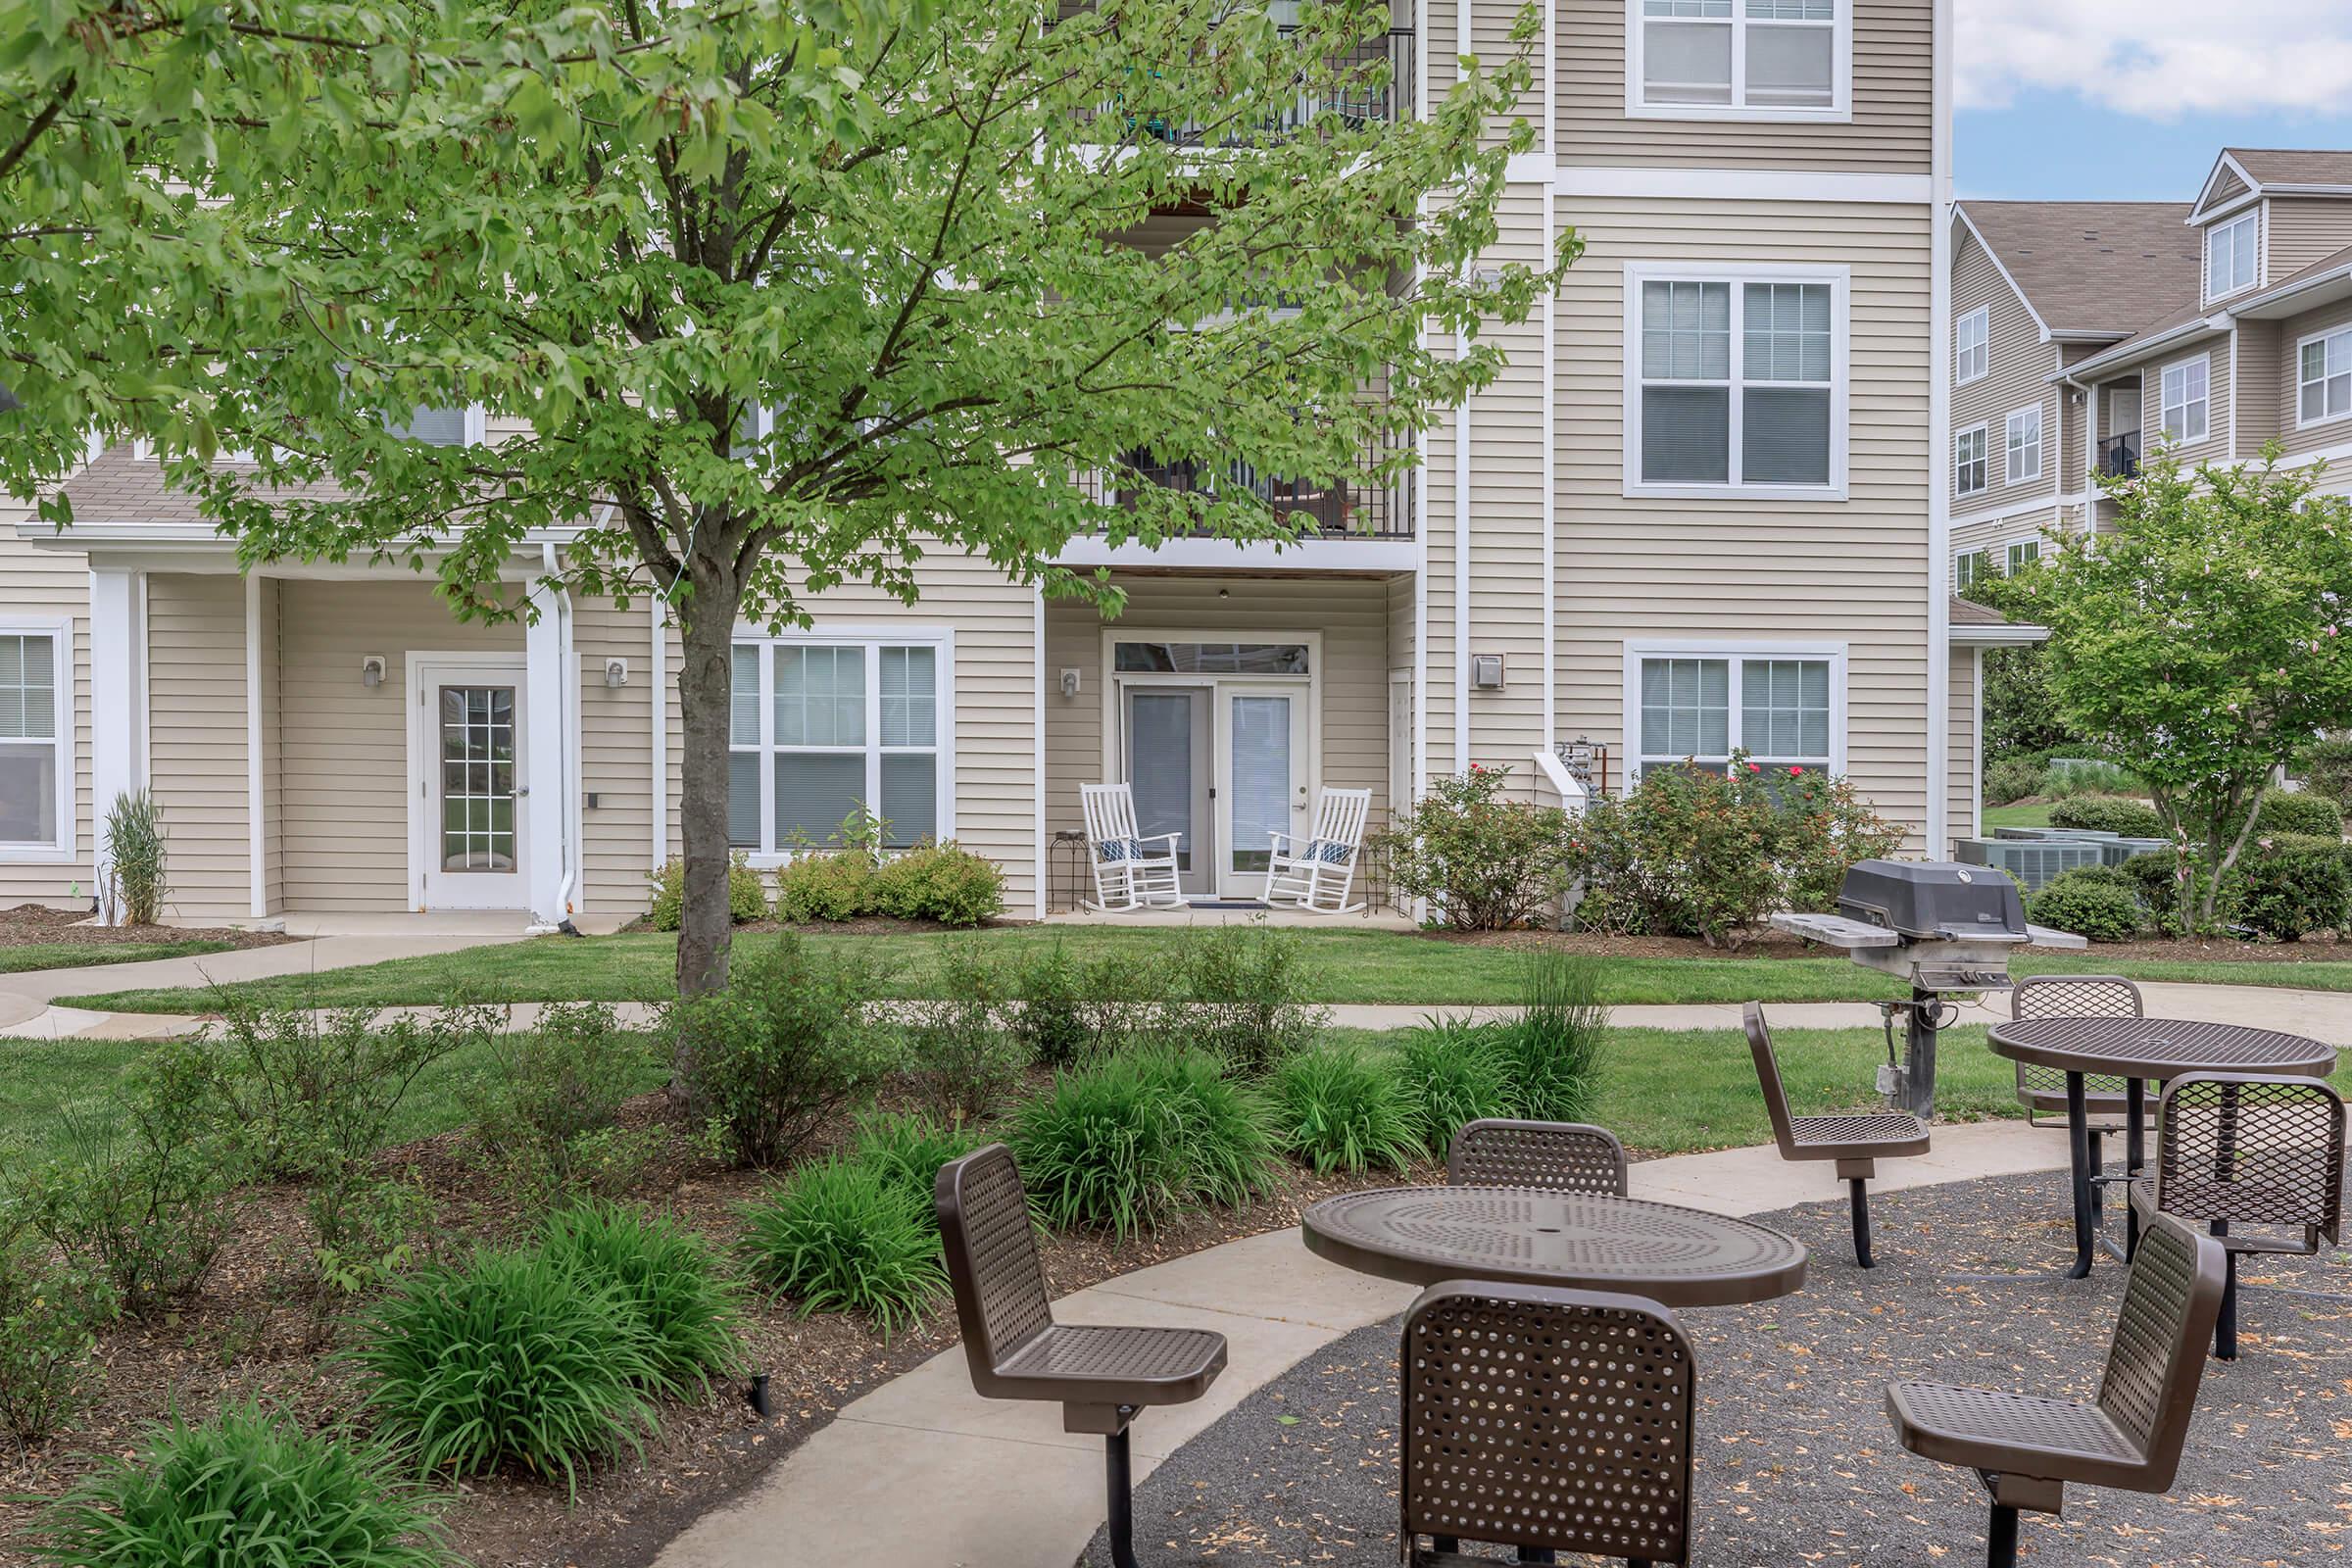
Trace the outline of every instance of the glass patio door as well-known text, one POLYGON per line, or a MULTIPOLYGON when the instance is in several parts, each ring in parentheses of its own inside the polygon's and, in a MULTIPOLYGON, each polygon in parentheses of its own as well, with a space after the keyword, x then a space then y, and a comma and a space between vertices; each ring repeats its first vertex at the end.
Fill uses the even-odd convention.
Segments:
POLYGON ((1148 840, 1170 832, 1178 835, 1179 885, 1187 895, 1208 895, 1214 891, 1211 852, 1210 727, 1211 688, 1154 684, 1129 684, 1123 691, 1124 751, 1140 834, 1148 840))
POLYGON ((523 869, 527 829, 524 817, 522 673, 517 660, 514 667, 486 663, 425 662, 416 667, 415 692, 417 722, 411 749, 416 777, 414 835, 416 856, 421 869, 420 906, 440 909, 506 909, 529 906, 523 869))
POLYGON ((1219 862, 1220 892, 1231 897, 1262 897, 1274 831, 1302 835, 1310 830, 1311 787, 1306 718, 1309 705, 1307 684, 1253 682, 1220 685, 1217 702, 1219 838, 1224 850, 1219 862))

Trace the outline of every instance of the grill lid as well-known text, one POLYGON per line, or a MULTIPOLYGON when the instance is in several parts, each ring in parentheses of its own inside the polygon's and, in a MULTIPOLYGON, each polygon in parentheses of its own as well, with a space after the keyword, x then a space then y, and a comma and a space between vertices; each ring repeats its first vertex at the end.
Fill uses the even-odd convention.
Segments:
POLYGON ((2023 939, 2028 931, 2022 900, 2014 880, 1991 868, 1957 863, 1871 859, 1858 862, 1848 870, 1839 888, 1838 912, 1916 940, 1965 940, 1972 938, 2011 942, 2023 939))

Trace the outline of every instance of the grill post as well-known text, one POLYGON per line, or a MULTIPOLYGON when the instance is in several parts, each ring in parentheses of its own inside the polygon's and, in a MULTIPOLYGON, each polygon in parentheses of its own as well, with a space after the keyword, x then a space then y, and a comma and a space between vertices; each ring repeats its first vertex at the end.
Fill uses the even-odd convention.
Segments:
POLYGON ((1940 994, 1915 984, 1906 1013, 1905 1057, 1890 1102, 1893 1108, 1906 1111, 1926 1122, 1934 1119, 1936 1108, 1936 1081, 1938 1021, 1942 1005, 1940 994))

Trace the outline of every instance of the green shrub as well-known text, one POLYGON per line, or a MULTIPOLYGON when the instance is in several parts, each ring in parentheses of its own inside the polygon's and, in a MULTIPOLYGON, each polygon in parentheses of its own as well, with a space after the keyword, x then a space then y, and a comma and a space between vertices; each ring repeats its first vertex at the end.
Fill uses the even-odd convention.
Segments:
MULTIPOLYGON (((741 925, 765 919, 769 911, 766 889, 760 872, 750 865, 747 851, 730 854, 727 887, 731 922, 741 925)), ((681 928, 685 878, 683 859, 673 858, 649 875, 649 921, 659 930, 675 931, 681 928)))
POLYGON ((77 1568, 219 1568, 247 1564, 287 1568, 460 1568, 437 1520, 438 1500, 399 1476, 389 1450, 346 1433, 305 1433, 291 1415, 244 1403, 193 1425, 177 1417, 147 1433, 135 1457, 107 1456, 43 1514, 34 1529, 34 1552, 45 1560, 77 1568))
POLYGON ((1432 779, 1428 791, 1408 808, 1394 811, 1392 827, 1372 836, 1367 848, 1387 860, 1394 889, 1402 899, 1427 899, 1439 917, 1458 930, 1507 929, 1525 925, 1565 889, 1570 878, 1566 851, 1567 818, 1562 809, 1505 798, 1509 769, 1473 763, 1465 774, 1432 779))
POLYGON ((654 1382, 667 1392, 683 1396, 691 1389, 707 1390, 710 1377, 730 1371, 741 1359, 740 1316, 731 1287, 703 1238, 666 1216, 650 1216, 608 1202, 587 1201, 550 1215, 541 1243, 551 1256, 601 1287, 612 1287, 634 1321, 645 1353, 655 1369, 654 1382))
POLYGON ((2037 793, 2043 770, 2035 763, 2021 758, 2006 758, 1988 762, 1984 773, 1984 791, 1986 805, 2005 805, 2037 793))
POLYGON ((2057 801, 2096 796, 2132 797, 2143 787, 2135 776, 2119 764, 2095 759, 2070 758, 2053 761, 2045 766, 2034 792, 2057 801))
POLYGON ((847 921, 873 913, 874 861, 861 850, 806 853, 797 856, 777 871, 777 916, 786 922, 802 924, 847 921))
POLYGON ((1180 953, 1181 1004, 1163 1025, 1180 1042, 1212 1052, 1244 1072, 1260 1073, 1313 1038, 1326 1014, 1304 1001, 1309 986, 1298 932, 1269 924, 1261 917, 1245 924, 1226 924, 1188 932, 1180 953))
POLYGON ((681 1001, 665 1016, 678 1074, 675 1086, 716 1152, 742 1164, 769 1167, 791 1157, 816 1130, 874 1088, 897 1062, 892 1040, 868 1016, 880 985, 873 968, 855 957, 826 958, 813 956, 796 936, 785 932, 771 946, 737 950, 727 991, 681 1001))
POLYGON ((96 1328, 116 1316, 117 1297, 107 1278, 85 1266, 53 1260, 42 1248, 19 1234, 0 1242, 0 1423, 20 1445, 29 1448, 74 1419, 89 1404, 103 1370, 95 1359, 96 1328))
POLYGON ((877 1171, 890 1183, 904 1192, 936 1225, 935 1197, 938 1170, 943 1166, 981 1146, 981 1138, 963 1128, 941 1123, 920 1114, 875 1113, 859 1118, 850 1157, 858 1163, 877 1171))
POLYGON ((460 1264, 436 1263, 399 1279, 361 1319, 357 1344, 345 1356, 367 1376, 366 1401, 381 1430, 409 1451, 421 1473, 483 1474, 513 1460, 547 1478, 561 1477, 575 1495, 578 1465, 638 1446, 658 1425, 647 1392, 662 1378, 635 1313, 616 1286, 589 1278, 544 1248, 478 1249, 460 1264))
POLYGON ((997 864, 949 841, 933 845, 922 845, 885 860, 873 875, 870 895, 874 906, 885 915, 907 920, 929 919, 953 927, 978 926, 1000 915, 1004 908, 1003 873, 997 864))
POLYGON ((1764 778, 1773 805, 1771 858, 1783 882, 1778 901, 1792 910, 1819 912, 1835 911, 1839 886, 1852 863, 1893 854, 1903 841, 1903 828, 1878 814, 1847 778, 1816 768, 1767 768, 1750 779, 1764 778))
POLYGON ((1518 1098, 1510 1077, 1511 1057, 1500 1037, 1504 1025, 1457 1016, 1433 1017, 1406 1036, 1397 1053, 1397 1072, 1432 1157, 1444 1158, 1458 1128, 1474 1120, 1510 1116, 1516 1108, 1518 1098))
POLYGON ((2344 821, 2342 808, 2331 798, 2307 791, 2296 792, 2276 789, 2264 791, 2254 827, 2259 835, 2286 834, 2325 837, 2342 843, 2344 821))
POLYGON ((1018 1089, 1029 1061, 1027 1051, 1004 1021, 1007 1008, 997 970, 977 939, 957 939, 943 956, 940 977, 943 999, 912 1004, 906 1011, 906 1075, 930 1109, 944 1120, 958 1125, 985 1117, 1018 1089))
POLYGON ((1035 949, 1020 960, 1013 986, 1022 1003, 1011 1018, 1013 1031, 1033 1059, 1051 1068, 1062 1068, 1094 1056, 1095 1034, 1086 1017, 1081 965, 1069 955, 1065 943, 1057 937, 1051 946, 1035 949))
POLYGON ((2278 941, 2293 941, 2315 931, 2341 929, 2352 922, 2352 869, 2347 866, 2346 848, 2338 834, 2297 835, 2283 833, 2251 843, 2232 871, 2224 906, 2232 919, 2260 935, 2278 941))
POLYGON ((1292 1055, 1281 1063, 1272 1078, 1272 1094, 1286 1144, 1317 1171, 1358 1173, 1374 1166, 1406 1169, 1425 1139, 1413 1099, 1393 1061, 1351 1046, 1327 1043, 1292 1055))
POLYGON ((2334 801, 2340 808, 2352 803, 2352 738, 2337 738, 2314 742, 2306 748, 2297 761, 2298 773, 2306 784, 2309 793, 2334 801))
POLYGON ((115 898, 125 923, 150 926, 158 921, 169 889, 166 861, 166 840, 158 805, 146 790, 118 794, 108 812, 103 831, 115 898))
POLYGON ((1609 1009, 1601 1001, 1600 964, 1591 957, 1544 953, 1530 957, 1521 981, 1521 1014, 1500 1024, 1498 1036, 1521 1118, 1576 1123, 1592 1120, 1599 1099, 1599 1061, 1608 1035, 1609 1009))
MULTIPOLYGON (((1011 989, 1022 1002, 1010 1024, 1033 1060, 1055 1069, 1097 1061, 1130 1040, 1182 1029, 1181 1005, 1169 1006, 1170 996, 1183 986, 1185 963, 1160 964, 1139 951, 1111 948, 1085 959, 1072 957, 1058 937, 1051 947, 1032 948, 1014 976, 1011 989)), ((1295 1012, 1280 1012, 1271 1020, 1283 1033, 1298 1027, 1295 1012)))
POLYGON ((2147 922, 2135 880, 2118 868, 2084 867, 2062 874, 2033 896, 2029 902, 2029 916, 2034 923, 2082 936, 2094 942, 2125 942, 2138 935, 2147 922))
POLYGON ((1264 1187, 1272 1174, 1274 1142, 1268 1110, 1255 1095, 1225 1077, 1216 1058, 1193 1051, 1146 1050, 1113 1055, 1088 1068, 1057 1074, 1051 1089, 1017 1108, 1009 1138, 1035 1208, 1050 1225, 1107 1229, 1122 1238, 1198 1201, 1236 1201, 1264 1187))
POLYGON ((855 1161, 831 1158, 800 1167, 783 1187, 742 1205, 744 1254, 754 1280, 799 1302, 803 1313, 837 1309, 864 1313, 887 1336, 916 1321, 948 1283, 934 1214, 881 1168, 855 1161))
POLYGON ((2127 837, 2170 839, 2171 835, 2154 807, 2138 800, 2104 796, 2086 796, 2058 802, 2049 812, 2053 827, 2111 832, 2127 837))
POLYGON ((478 1152, 516 1196, 532 1206, 582 1191, 614 1196, 654 1152, 654 1137, 626 1132, 616 1124, 626 1100, 655 1083, 655 1059, 645 1038, 620 1028, 613 1008, 598 1004, 559 1004, 546 1006, 530 1031, 493 1031, 484 1064, 466 1087, 465 1098, 478 1152))

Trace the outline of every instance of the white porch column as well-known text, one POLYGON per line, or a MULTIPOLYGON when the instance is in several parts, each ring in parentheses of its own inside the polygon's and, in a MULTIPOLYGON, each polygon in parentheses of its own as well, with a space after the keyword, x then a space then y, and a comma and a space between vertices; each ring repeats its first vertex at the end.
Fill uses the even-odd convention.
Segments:
POLYGON ((102 915, 111 923, 120 923, 121 912, 112 894, 112 868, 105 836, 105 818, 119 796, 140 789, 145 783, 145 705, 142 675, 146 635, 144 574, 130 570, 93 567, 90 578, 92 843, 95 889, 102 915))
POLYGON ((577 884, 569 804, 576 791, 573 775, 572 643, 568 595, 551 578, 557 564, 551 548, 546 565, 551 576, 536 580, 528 593, 535 615, 526 625, 524 798, 524 829, 527 836, 527 881, 532 932, 554 931, 568 919, 577 884))

